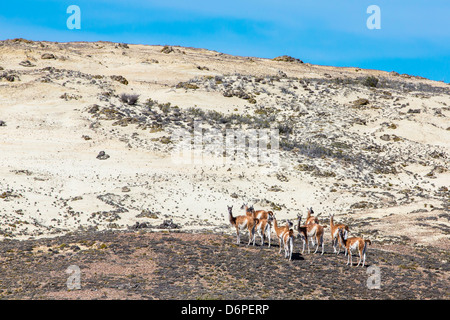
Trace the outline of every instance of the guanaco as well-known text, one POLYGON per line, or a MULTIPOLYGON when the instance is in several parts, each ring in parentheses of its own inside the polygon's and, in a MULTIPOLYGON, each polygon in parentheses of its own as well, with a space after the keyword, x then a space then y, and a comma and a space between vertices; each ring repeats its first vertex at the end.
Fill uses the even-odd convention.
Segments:
POLYGON ((357 266, 359 266, 362 260, 362 266, 364 267, 366 255, 367 248, 367 244, 371 245, 371 241, 367 239, 364 239, 360 237, 352 237, 348 238, 348 230, 342 231, 342 229, 338 229, 338 231, 343 243, 347 250, 348 254, 347 265, 353 265, 352 260, 352 252, 351 250, 357 249, 359 253, 359 258, 360 258, 357 266))
POLYGON ((249 246, 252 240, 254 245, 255 235, 254 237, 256 224, 258 223, 257 219, 254 219, 252 216, 244 215, 233 217, 232 210, 233 205, 231 207, 227 205, 229 217, 229 220, 232 226, 236 227, 237 239, 237 244, 240 244, 240 235, 239 231, 242 230, 247 229, 249 233, 249 240, 248 244, 249 246))
MULTIPOLYGON (((298 237, 301 238, 301 239, 303 243, 302 254, 304 253, 306 242, 308 241, 308 237, 307 228, 304 224, 304 226, 301 226, 301 222, 302 216, 301 214, 298 214, 298 221, 297 225, 298 237)), ((308 254, 309 252, 309 246, 308 248, 308 254)))
MULTIPOLYGON (((264 243, 267 235, 268 238, 268 246, 270 249, 271 243, 271 228, 273 219, 273 215, 269 215, 267 219, 258 219, 258 222, 256 226, 256 231, 261 238, 261 246, 264 246, 264 243)), ((256 236, 256 234, 253 235, 256 236)))
MULTIPOLYGON (((303 237, 303 242, 307 244, 308 249, 308 253, 310 253, 310 249, 309 244, 310 240, 314 245, 316 245, 316 249, 314 253, 317 253, 318 249, 320 245, 322 246, 322 250, 321 255, 323 255, 324 251, 324 243, 323 239, 324 229, 327 227, 316 223, 310 223, 303 226, 305 229, 301 228, 299 232, 302 232, 300 237, 303 237), (306 235, 302 234, 306 231, 306 235), (317 246, 315 243, 315 241, 317 241, 317 246)), ((299 219, 298 226, 300 226, 301 216, 300 214, 299 219)))
POLYGON ((241 209, 245 209, 246 215, 252 215, 254 218, 259 219, 268 219, 269 216, 273 216, 273 212, 272 211, 258 210, 255 211, 253 205, 249 207, 247 203, 243 203, 243 204, 241 207, 241 209))
POLYGON ((315 213, 314 212, 311 206, 307 211, 306 223, 305 223, 306 225, 316 223, 314 224, 319 224, 318 216, 322 213, 320 213, 315 217, 311 215, 315 213))
POLYGON ((347 253, 347 249, 343 245, 341 239, 339 235, 339 229, 343 230, 349 231, 349 227, 347 225, 343 224, 335 224, 334 221, 334 214, 330 213, 330 222, 331 236, 334 253, 339 254, 340 252, 341 247, 344 247, 345 251, 345 256, 347 253))
POLYGON ((293 238, 294 234, 292 229, 289 229, 293 226, 292 222, 288 221, 285 226, 283 226, 279 227, 276 219, 274 215, 273 216, 273 228, 276 234, 279 239, 279 244, 280 248, 279 253, 281 253, 282 248, 282 244, 285 251, 285 257, 290 259, 288 260, 292 260, 293 244, 293 238))

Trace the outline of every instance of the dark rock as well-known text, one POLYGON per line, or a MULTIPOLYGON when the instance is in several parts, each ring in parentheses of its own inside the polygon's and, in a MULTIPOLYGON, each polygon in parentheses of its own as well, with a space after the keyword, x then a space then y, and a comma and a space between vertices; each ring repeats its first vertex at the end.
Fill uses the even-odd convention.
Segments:
POLYGON ((282 55, 284 56, 279 56, 272 59, 272 60, 276 61, 289 62, 303 63, 303 61, 299 59, 286 55, 282 55))
POLYGON ((367 105, 369 104, 369 100, 364 98, 362 98, 355 100, 353 103, 353 105, 358 106, 362 106, 367 105))
POLYGON ((148 228, 151 226, 146 222, 140 222, 142 223, 136 222, 137 223, 129 228, 132 229, 139 229, 148 228))
POLYGON ((30 60, 26 60, 21 62, 18 64, 25 67, 32 67, 36 66, 29 61, 30 60))
POLYGON ((125 85, 128 85, 128 80, 122 76, 118 75, 112 75, 111 78, 112 80, 117 81, 125 85))
POLYGON ((50 53, 44 53, 41 57, 41 59, 56 59, 56 56, 54 54, 50 53))
POLYGON ((163 53, 168 54, 174 52, 174 49, 170 46, 166 46, 168 45, 164 46, 162 50, 160 51, 163 53))
POLYGON ((96 158, 100 160, 105 160, 109 158, 110 156, 103 151, 100 151, 96 158))
POLYGON ((164 220, 163 223, 157 228, 164 229, 176 229, 180 228, 180 226, 172 221, 172 219, 168 220, 164 220))

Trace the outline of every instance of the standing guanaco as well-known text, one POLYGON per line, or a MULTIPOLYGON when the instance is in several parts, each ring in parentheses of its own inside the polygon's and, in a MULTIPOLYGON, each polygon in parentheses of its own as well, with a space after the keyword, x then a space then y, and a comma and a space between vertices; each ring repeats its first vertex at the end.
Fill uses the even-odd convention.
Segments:
POLYGON ((334 221, 334 214, 330 213, 330 222, 331 236, 334 253, 338 254, 340 253, 341 245, 345 250, 345 254, 347 253, 347 249, 343 245, 341 239, 339 235, 339 229, 343 230, 342 231, 346 230, 347 232, 349 231, 349 227, 347 225, 343 224, 335 224, 334 221))
POLYGON ((267 219, 263 218, 264 219, 258 219, 257 218, 258 222, 256 226, 256 231, 261 238, 261 246, 264 246, 264 244, 266 236, 268 237, 268 246, 270 249, 271 243, 271 228, 273 219, 273 215, 269 215, 267 219))
POLYGON ((242 230, 247 229, 249 233, 249 240, 248 244, 249 246, 252 240, 254 245, 255 231, 255 227, 258 221, 251 216, 245 215, 244 215, 233 217, 232 210, 232 205, 231 207, 227 205, 229 217, 229 220, 232 226, 236 227, 237 239, 237 244, 240 244, 240 235, 239 231, 242 230))
POLYGON ((366 240, 360 237, 352 237, 348 238, 348 230, 342 231, 342 229, 338 229, 339 234, 342 239, 343 243, 347 250, 348 254, 347 265, 350 264, 352 267, 352 252, 351 250, 357 249, 359 253, 359 258, 360 258, 357 266, 359 266, 362 260, 362 266, 364 267, 366 255, 367 248, 367 244, 371 245, 371 241, 367 239, 366 240))
MULTIPOLYGON (((303 240, 305 246, 305 242, 307 243, 308 249, 308 253, 310 253, 309 243, 310 241, 315 245, 316 245, 316 249, 314 253, 317 253, 318 249, 320 245, 322 246, 322 250, 321 254, 323 255, 324 251, 324 243, 323 239, 324 229, 326 227, 316 223, 308 223, 310 224, 305 224, 299 231, 303 240), (317 246, 315 243, 315 241, 317 241, 317 246)), ((298 218, 299 219, 298 223, 298 227, 300 226, 301 220, 301 215, 299 215, 298 218)))
POLYGON ((315 217, 311 215, 315 213, 314 212, 311 206, 307 211, 306 223, 304 224, 312 224, 314 223, 319 224, 319 221, 317 217, 322 213, 320 213, 315 217))
POLYGON ((290 259, 288 260, 292 260, 293 246, 293 238, 294 234, 292 229, 289 229, 293 226, 292 222, 288 221, 285 226, 281 226, 279 227, 276 219, 274 215, 273 216, 273 228, 276 234, 279 239, 279 244, 280 248, 279 253, 281 253, 282 248, 282 244, 285 251, 285 257, 290 259))

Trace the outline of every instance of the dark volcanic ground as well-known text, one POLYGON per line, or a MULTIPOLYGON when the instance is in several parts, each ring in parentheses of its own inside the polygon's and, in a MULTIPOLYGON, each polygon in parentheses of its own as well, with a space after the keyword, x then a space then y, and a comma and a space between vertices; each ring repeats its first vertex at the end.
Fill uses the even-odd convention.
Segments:
MULTIPOLYGON (((289 262, 278 252, 278 241, 274 241, 271 248, 256 246, 236 245, 234 236, 205 233, 199 234, 176 232, 149 232, 141 230, 121 232, 90 232, 73 234, 51 239, 29 240, 25 241, 7 240, 0 242, 0 295, 2 299, 228 299, 268 299, 272 300, 301 299, 449 299, 449 252, 429 247, 415 248, 404 245, 385 245, 374 244, 369 247, 366 264, 379 266, 381 273, 381 289, 367 289, 367 267, 346 266, 347 259, 342 252, 339 256, 333 255, 331 243, 325 243, 325 254, 299 254, 300 241, 295 240, 293 261, 289 262), (68 290, 66 282, 69 276, 66 270, 70 265, 77 265, 81 272, 80 276, 81 290, 68 290)), ((359 259, 354 256, 354 265, 359 259)))

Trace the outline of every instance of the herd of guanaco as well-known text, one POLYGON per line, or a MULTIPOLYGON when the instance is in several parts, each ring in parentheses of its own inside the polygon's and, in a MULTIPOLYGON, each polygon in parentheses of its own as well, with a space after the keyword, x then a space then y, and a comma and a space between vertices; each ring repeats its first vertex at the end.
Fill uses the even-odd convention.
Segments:
MULTIPOLYGON (((279 241, 279 254, 284 247, 285 258, 292 259, 294 237, 293 222, 287 221, 285 225, 279 225, 273 211, 257 210, 245 203, 241 206, 241 210, 245 210, 245 215, 233 216, 232 207, 228 206, 228 214, 230 223, 236 229, 237 237, 237 244, 240 244, 240 231, 247 229, 249 236, 249 241, 247 245, 251 244, 255 245, 256 235, 260 237, 262 247, 268 238, 268 246, 270 249, 272 231, 275 233, 279 241)), ((364 267, 367 248, 367 244, 371 245, 371 241, 360 237, 348 237, 349 227, 344 224, 336 224, 334 221, 334 214, 330 214, 330 222, 331 236, 333 249, 335 254, 339 254, 341 249, 344 248, 344 254, 348 256, 347 265, 353 265, 352 260, 352 250, 358 250, 359 258, 358 267, 361 263, 364 267)), ((318 251, 321 245, 321 255, 324 255, 324 243, 323 238, 326 225, 320 225, 318 217, 320 214, 313 216, 314 212, 312 208, 308 208, 305 224, 301 225, 302 215, 298 215, 297 228, 297 236, 303 242, 302 255, 307 245, 308 253, 310 253, 310 242, 316 247, 314 253, 318 251)))

